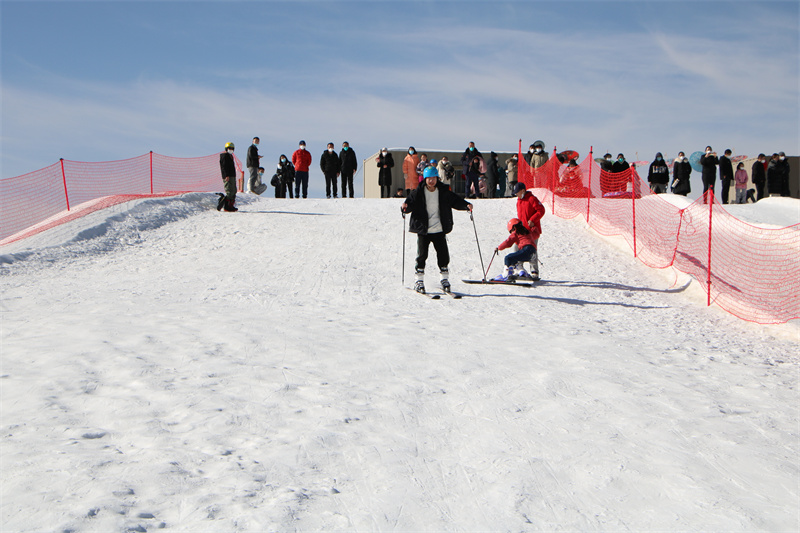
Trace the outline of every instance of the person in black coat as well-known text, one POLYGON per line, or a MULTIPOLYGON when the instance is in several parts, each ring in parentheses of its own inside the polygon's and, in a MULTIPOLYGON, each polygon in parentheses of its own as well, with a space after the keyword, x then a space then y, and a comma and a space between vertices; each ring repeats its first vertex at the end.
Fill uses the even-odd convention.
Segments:
POLYGON ((721 200, 723 204, 727 204, 729 197, 729 191, 734 178, 734 173, 731 158, 732 152, 730 149, 726 149, 723 156, 719 158, 719 170, 721 185, 721 200))
POLYGON ((704 203, 707 203, 707 199, 706 194, 709 189, 713 191, 716 179, 716 166, 720 163, 715 151, 713 151, 711 146, 706 146, 705 153, 700 159, 700 163, 702 167, 702 175, 704 203))
POLYGON ((449 293, 448 267, 450 258, 446 235, 452 231, 453 225, 452 209, 472 211, 472 205, 461 197, 439 182, 437 168, 427 167, 423 174, 424 180, 412 191, 401 207, 402 214, 410 213, 409 231, 417 234, 417 255, 415 269, 415 290, 424 293, 424 271, 430 244, 433 243, 437 256, 437 261, 440 271, 442 289, 449 293))
POLYGON ((760 153, 756 162, 754 162, 751 168, 751 179, 756 188, 756 201, 761 200, 764 196, 764 191, 766 180, 766 154, 760 153))
POLYGON ((790 167, 783 151, 777 154, 774 154, 768 166, 767 173, 767 177, 768 191, 770 195, 778 195, 786 197, 790 196, 789 185, 789 179, 790 167))
POLYGON ((691 192, 690 179, 692 168, 690 163, 686 157, 684 152, 682 150, 675 160, 673 170, 672 193, 686 196, 691 192))
POLYGON ((293 198, 292 186, 295 174, 295 169, 292 163, 285 154, 281 154, 277 167, 276 173, 273 179, 277 178, 276 191, 276 198, 286 198, 288 193, 288 198, 293 198))
POLYGON ((326 195, 329 200, 332 192, 334 198, 338 198, 337 185, 337 181, 340 171, 340 161, 338 156, 335 151, 333 143, 327 143, 327 150, 322 155, 320 159, 320 167, 325 177, 326 185, 326 195))
POLYGON ((339 155, 340 165, 340 171, 342 182, 342 198, 347 197, 348 186, 350 192, 349 197, 354 199, 353 178, 358 166, 356 154, 347 141, 344 141, 339 155))
POLYGON ((230 142, 225 144, 225 151, 220 154, 220 163, 221 175, 224 185, 225 194, 220 194, 220 199, 217 208, 218 211, 224 208, 225 211, 239 211, 234 205, 237 191, 236 176, 236 167, 233 155, 235 147, 234 143, 230 142))
POLYGON ((655 160, 650 164, 648 175, 648 181, 651 191, 658 194, 667 192, 667 186, 669 182, 669 169, 667 164, 664 160, 661 151, 656 154, 655 160))
POLYGON ((388 148, 384 147, 376 159, 377 166, 379 169, 379 174, 378 181, 381 188, 381 198, 388 198, 391 196, 392 176, 392 169, 394 166, 393 156, 388 150, 388 148))
POLYGON ((498 155, 493 151, 491 151, 489 161, 487 165, 485 176, 486 182, 486 198, 494 198, 499 180, 498 161, 498 155))
POLYGON ((251 193, 255 191, 258 180, 258 169, 260 165, 260 161, 261 157, 258 153, 258 146, 260 142, 259 137, 254 137, 252 145, 248 148, 246 160, 246 165, 249 171, 248 189, 251 193))

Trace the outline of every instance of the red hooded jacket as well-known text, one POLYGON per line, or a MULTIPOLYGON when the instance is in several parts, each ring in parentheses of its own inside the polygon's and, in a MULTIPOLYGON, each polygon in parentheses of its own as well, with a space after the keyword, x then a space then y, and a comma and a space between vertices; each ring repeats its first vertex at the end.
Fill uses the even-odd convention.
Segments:
POLYGON ((517 217, 526 227, 531 233, 531 237, 534 241, 540 237, 542 231, 540 221, 545 213, 545 209, 541 202, 528 190, 523 197, 517 199, 517 217))

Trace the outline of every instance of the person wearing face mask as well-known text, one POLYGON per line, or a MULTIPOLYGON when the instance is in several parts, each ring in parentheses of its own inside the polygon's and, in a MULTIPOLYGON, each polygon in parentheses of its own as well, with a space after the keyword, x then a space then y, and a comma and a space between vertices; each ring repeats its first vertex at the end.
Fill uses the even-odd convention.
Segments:
POLYGON ((617 173, 623 172, 630 169, 630 165, 626 160, 624 155, 621 152, 617 157, 616 161, 612 164, 612 172, 617 173))
POLYGON ((276 183, 272 184, 276 187, 276 198, 286 198, 288 193, 288 198, 293 198, 292 185, 295 175, 295 169, 293 165, 288 159, 286 155, 282 154, 279 159, 275 176, 273 176, 273 180, 277 178, 276 183))
POLYGON ((342 149, 339 154, 340 166, 340 171, 342 182, 342 198, 346 198, 348 195, 348 187, 349 189, 349 198, 354 198, 353 182, 353 178, 358 166, 356 154, 347 141, 342 143, 342 149))
POLYGON ((220 198, 217 207, 217 211, 224 209, 225 211, 234 212, 239 210, 235 206, 235 202, 237 190, 236 179, 236 164, 233 156, 235 147, 233 142, 229 142, 225 144, 225 150, 219 155, 221 174, 224 186, 225 194, 219 194, 220 198))
POLYGON ((532 146, 534 151, 531 155, 530 160, 530 166, 533 170, 541 167, 548 161, 549 157, 545 150, 545 146, 543 141, 537 139, 532 146))
POLYGON ((732 152, 730 149, 726 149, 723 156, 719 158, 719 170, 721 185, 721 200, 723 204, 729 203, 729 193, 734 177, 734 173, 731 159, 732 152))
POLYGON ((707 203, 707 199, 706 194, 709 189, 713 191, 716 179, 716 168, 719 163, 716 153, 713 151, 711 146, 707 146, 703 155, 700 159, 700 163, 702 167, 702 171, 703 193, 704 203, 707 203))
POLYGON ((449 189, 451 189, 451 182, 455 175, 455 170, 452 164, 447 156, 443 156, 440 160, 437 165, 437 169, 439 176, 439 181, 445 186, 449 189))
POLYGON ((691 192, 690 181, 690 177, 692 170, 691 164, 683 151, 680 151, 674 163, 673 172, 672 193, 685 196, 691 192))
POLYGON ((790 166, 787 160, 784 152, 774 153, 767 170, 767 182, 769 195, 778 195, 786 197, 790 197, 789 184, 789 180, 790 166))
POLYGON ((320 167, 325 177, 326 187, 326 196, 329 200, 332 196, 334 199, 338 198, 337 185, 337 181, 340 171, 340 161, 338 156, 335 151, 333 142, 327 144, 327 148, 320 158, 320 167))
MULTIPOLYGON (((474 142, 470 141, 461 158, 462 172, 465 182, 465 196, 470 195, 470 184, 468 176, 470 169, 474 162, 476 156, 479 158, 479 174, 485 173, 485 163, 482 154, 476 147, 474 142)), ((479 189, 479 185, 476 179, 474 185, 476 195, 480 193, 479 189)))
POLYGON ((513 191, 518 181, 518 155, 514 153, 506 162, 506 167, 509 197, 513 196, 513 191))
POLYGON ((661 151, 656 154, 655 160, 650 164, 648 175, 648 182, 653 193, 660 194, 667 192, 667 186, 669 182, 669 169, 667 164, 664 160, 661 151))
POLYGON ((413 146, 410 146, 403 162, 403 172, 406 196, 408 196, 412 190, 416 189, 419 183, 417 172, 417 167, 420 161, 420 158, 413 146))
POLYGON ((266 191, 268 187, 267 185, 263 183, 264 167, 258 167, 257 172, 257 176, 254 185, 251 185, 250 192, 254 194, 260 195, 266 191))
POLYGON ((312 161, 312 157, 309 151, 307 150, 305 141, 301 140, 299 144, 299 148, 292 154, 292 161, 295 171, 295 197, 300 198, 301 188, 302 186, 302 198, 307 198, 308 189, 309 169, 312 161))
POLYGON ((381 188, 381 198, 389 198, 390 196, 392 183, 392 169, 394 166, 393 156, 388 150, 388 148, 384 147, 376 159, 377 166, 379 169, 379 176, 378 180, 381 188))
POLYGON ((764 191, 766 180, 766 154, 761 153, 751 167, 751 178, 756 190, 756 201, 761 200, 764 196, 764 191))
POLYGON ((745 204, 747 197, 747 190, 748 176, 747 172, 744 168, 744 162, 739 162, 734 176, 735 186, 735 204, 745 204))
POLYGON ((260 142, 259 137, 254 137, 252 143, 247 152, 246 165, 249 171, 248 190, 252 193, 261 194, 256 191, 257 187, 258 169, 260 165, 260 160, 263 156, 258 155, 258 146, 260 142))

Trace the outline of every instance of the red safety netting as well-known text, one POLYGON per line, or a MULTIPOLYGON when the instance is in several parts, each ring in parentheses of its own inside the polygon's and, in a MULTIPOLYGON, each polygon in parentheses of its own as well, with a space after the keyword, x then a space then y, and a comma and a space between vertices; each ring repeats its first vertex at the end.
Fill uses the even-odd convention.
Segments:
POLYGON ((550 212, 562 218, 584 217, 590 227, 602 235, 624 237, 638 259, 650 267, 659 268, 673 267, 696 278, 707 293, 709 306, 712 302, 739 318, 758 323, 781 323, 800 317, 800 224, 778 229, 761 228, 744 222, 731 215, 710 195, 712 203, 708 205, 701 199, 682 209, 653 193, 634 168, 618 173, 605 172, 589 155, 581 164, 560 161, 555 151, 545 164, 535 169, 526 164, 520 152, 518 179, 536 192, 550 212))
MULTIPOLYGON (((145 196, 161 196, 191 192, 213 192, 222 190, 218 153, 196 158, 177 158, 159 155, 152 152, 132 159, 106 162, 79 162, 64 160, 38 171, 12 178, 0 180, 0 243, 7 244, 105 207, 145 196), (105 201, 77 208, 86 203, 103 197, 105 201), (66 210, 67 215, 54 217, 66 210)), ((242 164, 234 154, 237 171, 242 172, 242 164)))

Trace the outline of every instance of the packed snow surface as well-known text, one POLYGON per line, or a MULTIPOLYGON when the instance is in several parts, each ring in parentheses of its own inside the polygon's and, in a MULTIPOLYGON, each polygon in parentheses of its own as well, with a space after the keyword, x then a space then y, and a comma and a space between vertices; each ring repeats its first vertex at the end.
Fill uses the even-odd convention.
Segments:
MULTIPOLYGON (((542 282, 534 288, 462 284, 461 278, 480 278, 490 259, 515 211, 514 199, 477 201, 474 213, 454 212, 455 227, 450 236, 452 284, 465 298, 431 300, 406 289, 412 284, 416 239, 405 231, 398 200, 283 200, 243 197, 238 214, 216 212, 214 194, 193 194, 121 204, 0 249, 2 452, 2 531, 215 531, 797 531, 800 527, 800 442, 797 321, 772 328, 746 323, 706 303, 697 283, 680 273, 647 269, 621 247, 590 232, 581 221, 544 217, 540 250, 542 282)), ((425 283, 432 289, 439 282, 432 249, 425 283)), ((490 276, 501 271, 501 257, 492 260, 490 276)))

